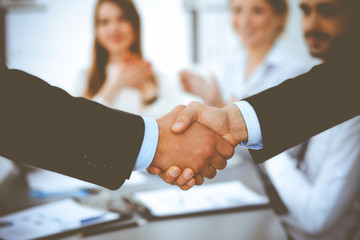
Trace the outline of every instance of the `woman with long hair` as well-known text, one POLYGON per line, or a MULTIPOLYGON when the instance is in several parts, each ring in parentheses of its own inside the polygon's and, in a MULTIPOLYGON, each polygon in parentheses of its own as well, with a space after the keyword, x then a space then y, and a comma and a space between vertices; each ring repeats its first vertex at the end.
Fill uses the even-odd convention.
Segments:
POLYGON ((83 95, 88 98, 100 102, 105 105, 148 117, 159 117, 171 110, 176 105, 181 103, 180 89, 176 89, 176 85, 171 84, 168 79, 154 70, 150 63, 143 58, 141 44, 141 26, 140 17, 132 0, 98 0, 95 8, 94 21, 94 30, 95 34, 91 67, 86 79, 86 87, 83 87, 83 95))

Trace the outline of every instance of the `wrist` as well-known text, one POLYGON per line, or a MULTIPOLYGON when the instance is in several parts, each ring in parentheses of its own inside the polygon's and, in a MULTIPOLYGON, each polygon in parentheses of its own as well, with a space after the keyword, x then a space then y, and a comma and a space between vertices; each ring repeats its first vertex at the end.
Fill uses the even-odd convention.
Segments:
POLYGON ((234 140, 234 144, 237 145, 244 141, 248 141, 248 134, 246 124, 244 119, 240 111, 237 106, 233 104, 230 104, 221 109, 226 113, 228 120, 229 124, 230 132, 234 140))
POLYGON ((162 171, 166 170, 167 166, 164 165, 164 161, 161 160, 164 159, 166 148, 163 141, 166 136, 164 135, 167 135, 166 126, 164 126, 162 119, 156 119, 156 121, 158 125, 159 133, 158 138, 158 142, 157 146, 153 160, 150 165, 150 166, 159 168, 162 171), (164 148, 165 146, 165 150, 164 148))

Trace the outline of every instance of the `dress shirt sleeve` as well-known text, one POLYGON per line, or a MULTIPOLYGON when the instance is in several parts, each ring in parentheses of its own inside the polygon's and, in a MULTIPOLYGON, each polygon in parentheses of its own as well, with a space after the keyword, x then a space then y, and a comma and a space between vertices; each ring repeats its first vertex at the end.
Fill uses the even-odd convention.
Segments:
POLYGON ((241 146, 252 149, 257 150, 261 149, 263 148, 262 141, 262 137, 260 125, 258 118, 255 111, 251 105, 246 101, 242 101, 234 103, 239 109, 245 121, 248 133, 248 140, 249 141, 240 143, 241 146))
POLYGON ((151 118, 143 118, 145 125, 145 131, 143 140, 141 148, 138 156, 133 170, 138 171, 143 170, 150 166, 150 165, 154 158, 157 147, 159 135, 159 131, 157 123, 155 119, 151 118))

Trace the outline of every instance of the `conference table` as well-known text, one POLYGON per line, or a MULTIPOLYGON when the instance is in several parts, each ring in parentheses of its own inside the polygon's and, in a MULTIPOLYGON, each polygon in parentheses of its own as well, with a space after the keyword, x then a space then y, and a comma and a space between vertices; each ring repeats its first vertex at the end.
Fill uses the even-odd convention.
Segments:
MULTIPOLYGON (((114 239, 135 240, 179 240, 188 239, 205 240, 216 239, 237 240, 241 239, 246 240, 281 240, 286 239, 286 234, 279 218, 270 207, 262 207, 249 210, 244 209, 196 215, 184 217, 170 218, 163 220, 151 220, 143 225, 99 234, 87 237, 81 238, 77 235, 66 237, 60 239, 69 240, 83 239, 90 240, 99 240, 103 239, 110 240, 114 239)), ((241 180, 244 184, 258 193, 264 195, 262 183, 252 163, 248 161, 241 161, 240 163, 234 164, 219 172, 215 178, 206 180, 205 184, 231 181, 236 179, 241 180)), ((2 188, 0 192, 0 203, 2 207, 0 215, 26 206, 28 206, 40 203, 32 199, 27 199, 23 192, 2 188)), ((167 188, 178 188, 164 183, 159 177, 150 175, 146 177, 146 182, 141 184, 126 184, 117 191, 125 194, 145 190, 167 188)))

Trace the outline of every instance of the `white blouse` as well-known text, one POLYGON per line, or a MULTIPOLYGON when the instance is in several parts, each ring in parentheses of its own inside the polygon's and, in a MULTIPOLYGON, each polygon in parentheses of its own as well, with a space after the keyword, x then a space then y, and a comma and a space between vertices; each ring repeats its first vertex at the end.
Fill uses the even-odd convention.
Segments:
POLYGON ((268 88, 275 86, 288 79, 299 75, 309 70, 309 67, 306 67, 304 63, 294 56, 286 52, 283 46, 278 41, 270 50, 263 61, 256 69, 249 78, 246 78, 247 59, 246 54, 242 51, 237 51, 233 57, 229 61, 221 74, 218 82, 224 101, 229 101, 233 96, 240 100, 248 96, 250 96, 260 92, 268 88))
MULTIPOLYGON (((269 51, 260 65, 255 70, 249 78, 246 78, 247 57, 244 51, 238 50, 228 61, 222 71, 220 71, 220 76, 218 79, 218 84, 223 98, 226 104, 230 102, 233 97, 237 98, 239 100, 252 95, 279 84, 285 80, 292 78, 308 71, 310 68, 296 57, 286 52, 286 51, 280 42, 277 42, 269 51)), ((236 147, 233 159, 236 160, 231 162, 241 161, 241 159, 252 159, 247 149, 240 147, 236 147)))
MULTIPOLYGON (((188 97, 183 93, 179 82, 172 79, 159 72, 155 72, 155 76, 159 86, 157 99, 154 102, 147 106, 142 106, 142 98, 141 94, 137 89, 129 87, 122 88, 119 92, 113 104, 108 104, 100 97, 94 97, 93 100, 98 102, 109 107, 136 114, 140 115, 144 117, 159 118, 171 111, 174 107, 180 104, 187 104, 189 101, 188 97)), ((79 96, 83 96, 87 85, 88 72, 84 70, 76 80, 74 95, 79 96)), ((111 74, 112 68, 108 66, 107 71, 108 76, 112 75, 111 74)))

